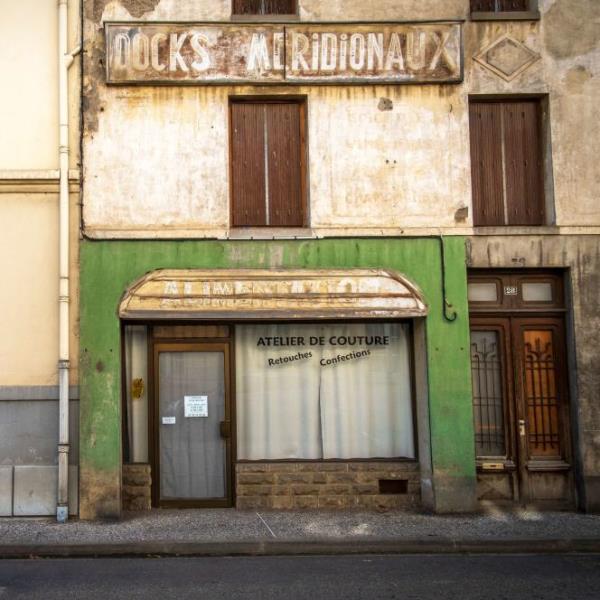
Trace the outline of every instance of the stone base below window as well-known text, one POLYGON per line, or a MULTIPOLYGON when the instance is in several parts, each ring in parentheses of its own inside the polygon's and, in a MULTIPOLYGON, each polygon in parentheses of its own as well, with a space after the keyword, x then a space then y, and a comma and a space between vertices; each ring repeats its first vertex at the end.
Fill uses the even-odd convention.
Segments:
POLYGON ((420 507, 420 473, 419 464, 414 462, 279 462, 272 463, 252 462, 236 464, 236 508, 241 509, 313 509, 322 508, 345 509, 414 509, 420 507))
POLYGON ((122 469, 122 508, 126 511, 142 511, 151 510, 151 468, 149 464, 123 464, 122 469))

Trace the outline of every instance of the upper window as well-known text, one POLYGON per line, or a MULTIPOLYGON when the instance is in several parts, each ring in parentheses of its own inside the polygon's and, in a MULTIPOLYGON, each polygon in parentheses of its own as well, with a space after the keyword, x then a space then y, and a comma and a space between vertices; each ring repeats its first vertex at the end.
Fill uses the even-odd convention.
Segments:
POLYGON ((471 19, 476 20, 536 20, 540 18, 540 14, 538 8, 538 0, 471 0, 470 4, 471 12, 471 19))
POLYGON ((232 11, 234 15, 295 15, 297 10, 296 4, 296 0, 233 0, 233 9, 232 11))
POLYGON ((231 149, 232 225, 236 227, 302 227, 306 226, 305 143, 305 107, 303 101, 232 101, 231 106, 231 149))
POLYGON ((540 102, 536 100, 515 101, 470 102, 470 127, 474 226, 514 225, 541 225, 545 222, 540 102))
POLYGON ((471 0, 471 12, 517 12, 530 10, 530 0, 471 0))

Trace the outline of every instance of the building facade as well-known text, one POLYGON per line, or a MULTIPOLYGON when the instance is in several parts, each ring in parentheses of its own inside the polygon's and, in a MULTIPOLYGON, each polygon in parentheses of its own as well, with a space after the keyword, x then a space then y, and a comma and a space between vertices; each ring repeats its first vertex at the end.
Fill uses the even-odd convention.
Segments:
POLYGON ((593 0, 388 1, 366 2, 185 0, 117 1, 83 0, 82 239, 80 245, 80 517, 117 517, 124 508, 172 506, 235 506, 241 508, 423 508, 441 512, 472 511, 481 501, 591 510, 600 504, 600 450, 597 372, 599 232, 596 102, 600 64, 599 8, 593 0))
POLYGON ((3 76, 0 112, 0 270, 2 274, 0 317, 0 516, 58 515, 62 521, 78 511, 78 274, 79 207, 79 108, 80 88, 79 69, 80 6, 77 1, 26 0, 20 3, 3 3, 0 24, 0 64, 3 76))

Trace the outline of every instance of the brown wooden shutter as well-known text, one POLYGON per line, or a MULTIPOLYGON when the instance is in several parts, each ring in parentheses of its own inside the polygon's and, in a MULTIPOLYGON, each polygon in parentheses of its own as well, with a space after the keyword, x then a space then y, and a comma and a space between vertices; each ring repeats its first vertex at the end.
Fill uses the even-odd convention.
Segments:
POLYGON ((513 12, 514 11, 529 11, 529 0, 498 0, 498 10, 506 12, 507 11, 513 12))
POLYGON ((529 0, 471 0, 470 4, 471 12, 506 12, 529 11, 529 0))
POLYGON ((264 14, 296 14, 296 0, 263 0, 264 4, 264 14))
POLYGON ((540 104, 536 101, 504 103, 503 107, 504 113, 504 131, 507 210, 507 225, 541 225, 544 221, 544 200, 542 176, 542 160, 540 144, 539 119, 538 108, 540 104))
POLYGON ((304 218, 302 184, 301 104, 296 103, 276 103, 267 105, 268 165, 269 209, 269 225, 286 227, 293 226, 300 227, 304 225, 304 218))
POLYGON ((301 227, 305 225, 305 195, 304 174, 305 170, 304 117, 304 105, 298 101, 278 102, 231 102, 231 177, 232 227, 301 227))
POLYGON ((501 105, 496 103, 472 102, 470 106, 470 126, 473 202, 473 217, 475 226, 504 225, 502 157, 502 138, 501 105))
POLYGON ((472 12, 495 12, 495 0, 471 0, 470 7, 472 12))
POLYGON ((263 15, 276 14, 296 14, 296 0, 233 0, 233 14, 263 15))
POLYGON ((233 14, 247 14, 251 15, 256 14, 261 14, 261 0, 233 0, 233 14))
POLYGON ((231 123, 232 133, 231 137, 232 147, 231 151, 232 203, 232 226, 264 226, 266 222, 265 144, 265 130, 264 107, 262 103, 231 103, 231 123))

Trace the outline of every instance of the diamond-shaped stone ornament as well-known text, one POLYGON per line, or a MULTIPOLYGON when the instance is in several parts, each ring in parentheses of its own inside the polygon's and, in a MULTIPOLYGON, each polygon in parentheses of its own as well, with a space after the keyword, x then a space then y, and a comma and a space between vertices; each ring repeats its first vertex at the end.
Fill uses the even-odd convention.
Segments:
POLYGON ((506 33, 474 57, 474 60, 506 81, 510 81, 522 73, 538 60, 540 59, 540 55, 536 53, 519 41, 506 33))

